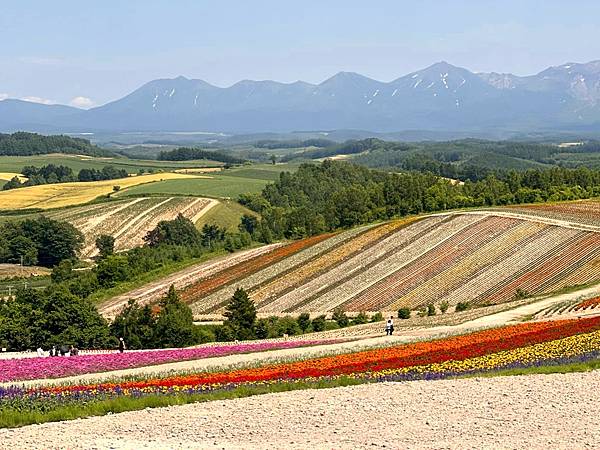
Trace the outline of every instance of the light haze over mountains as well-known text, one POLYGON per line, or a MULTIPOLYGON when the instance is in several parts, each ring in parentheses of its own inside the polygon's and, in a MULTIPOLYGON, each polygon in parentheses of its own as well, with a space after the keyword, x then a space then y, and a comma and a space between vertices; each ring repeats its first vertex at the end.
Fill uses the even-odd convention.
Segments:
POLYGON ((567 63, 551 67, 537 74, 528 76, 494 73, 475 73, 442 61, 386 83, 374 80, 356 73, 341 72, 318 84, 302 82, 286 83, 244 80, 225 88, 214 86, 204 81, 182 77, 150 81, 127 96, 102 106, 86 110, 60 105, 47 105, 12 99, 0 101, 0 131, 27 130, 47 132, 142 131, 202 131, 238 133, 355 129, 385 132, 408 130, 433 130, 487 132, 502 130, 581 131, 595 129, 600 123, 600 60, 583 64, 567 63))

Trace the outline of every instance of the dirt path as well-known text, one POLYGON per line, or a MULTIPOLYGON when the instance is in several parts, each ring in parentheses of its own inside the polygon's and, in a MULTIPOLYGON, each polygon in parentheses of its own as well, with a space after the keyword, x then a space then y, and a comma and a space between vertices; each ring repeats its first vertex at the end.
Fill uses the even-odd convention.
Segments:
MULTIPOLYGON (((190 219, 194 224, 211 209, 220 203, 219 202, 218 200, 202 198, 197 200, 208 200, 208 204, 206 205, 191 218, 190 219)), ((191 208, 194 205, 190 205, 191 208)), ((185 213, 185 211, 182 212, 185 213)), ((186 210, 188 209, 187 207, 186 210)))
POLYGON ((495 448, 598 448, 600 440, 600 403, 596 400, 600 387, 600 372, 477 379, 385 383, 333 389, 299 391, 138 411, 72 421, 34 425, 12 430, 0 430, 0 448, 60 449, 189 449, 193 448, 214 449, 329 449, 386 448, 398 449, 495 448))
MULTIPOLYGON (((600 232, 600 226, 596 226, 577 222, 573 222, 560 219, 554 219, 522 213, 512 212, 506 212, 495 210, 491 210, 487 211, 484 210, 480 211, 470 211, 451 213, 452 214, 459 214, 482 215, 494 216, 511 218, 541 223, 568 228, 587 231, 600 232)), ((446 213, 441 213, 442 215, 446 213)))

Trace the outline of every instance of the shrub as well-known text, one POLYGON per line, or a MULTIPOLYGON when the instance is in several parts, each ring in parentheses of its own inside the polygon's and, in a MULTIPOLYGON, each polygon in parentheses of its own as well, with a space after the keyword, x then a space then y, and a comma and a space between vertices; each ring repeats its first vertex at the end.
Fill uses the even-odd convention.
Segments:
POLYGON ((104 235, 104 234, 97 237, 95 243, 97 250, 98 248, 100 258, 102 259, 114 254, 115 238, 110 235, 104 235))
POLYGON ((456 312, 460 312, 468 310, 470 306, 469 303, 465 302, 460 302, 456 304, 455 310, 456 312))
POLYGON ((303 313, 298 316, 297 322, 298 324, 303 333, 306 333, 308 329, 309 329, 311 324, 310 315, 307 313, 303 313))
POLYGON ((381 312, 377 312, 373 316, 372 315, 370 320, 373 324, 375 322, 379 322, 384 320, 381 312))
POLYGON ((319 316, 314 318, 311 323, 313 331, 317 332, 325 330, 326 324, 326 318, 323 314, 319 316))
POLYGON ((332 318, 338 325, 341 328, 345 327, 349 325, 349 319, 345 312, 340 308, 336 308, 333 313, 332 318))
POLYGON ((439 308, 442 314, 445 314, 447 311, 449 307, 449 305, 448 301, 444 301, 440 303, 439 308))
POLYGON ((430 304, 427 305, 427 316, 432 316, 436 315, 436 310, 435 305, 430 303, 430 304))
POLYGON ((522 288, 517 288, 516 293, 515 291, 514 299, 517 300, 525 299, 531 296, 531 294, 526 290, 520 289, 522 288))
POLYGON ((411 312, 409 308, 403 307, 405 308, 400 308, 398 311, 398 318, 403 320, 408 319, 411 317, 411 312))
POLYGON ((364 324, 368 322, 368 318, 366 314, 364 312, 360 312, 357 316, 353 318, 352 323, 353 325, 357 325, 364 324))

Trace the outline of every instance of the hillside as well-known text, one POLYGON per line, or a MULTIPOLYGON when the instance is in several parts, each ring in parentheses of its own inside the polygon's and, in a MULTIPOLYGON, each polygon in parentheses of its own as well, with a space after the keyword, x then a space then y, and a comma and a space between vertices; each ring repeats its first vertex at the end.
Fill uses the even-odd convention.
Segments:
POLYGON ((216 205, 216 200, 192 197, 153 197, 149 198, 137 198, 77 207, 49 213, 47 216, 53 219, 69 222, 84 234, 85 242, 80 257, 89 258, 97 254, 95 239, 101 235, 112 235, 115 239, 115 251, 122 251, 143 245, 143 239, 147 232, 155 228, 158 223, 163 220, 173 220, 180 214, 194 222, 216 205))
POLYGON ((306 312, 313 314, 328 313, 338 307, 353 313, 362 312, 395 311, 403 307, 418 309, 430 304, 438 305, 447 301, 451 308, 461 301, 472 307, 499 304, 527 296, 543 294, 574 286, 600 282, 600 201, 584 201, 556 205, 557 210, 575 211, 559 220, 548 218, 526 208, 439 214, 361 227, 335 234, 321 235, 277 247, 261 254, 230 262, 226 259, 206 272, 197 271, 195 280, 179 284, 181 296, 192 308, 196 317, 219 317, 236 287, 242 287, 248 291, 260 315, 279 315, 306 312))
POLYGON ((281 156, 281 161, 330 158, 335 159, 350 159, 355 163, 375 168, 428 171, 451 178, 472 179, 484 178, 490 171, 505 170, 515 170, 542 169, 554 166, 600 168, 600 144, 594 141, 582 142, 577 145, 565 147, 554 143, 511 141, 495 141, 475 139, 468 139, 440 142, 391 142, 370 138, 361 140, 352 140, 322 148, 309 150, 298 149, 294 152, 287 152, 281 156))

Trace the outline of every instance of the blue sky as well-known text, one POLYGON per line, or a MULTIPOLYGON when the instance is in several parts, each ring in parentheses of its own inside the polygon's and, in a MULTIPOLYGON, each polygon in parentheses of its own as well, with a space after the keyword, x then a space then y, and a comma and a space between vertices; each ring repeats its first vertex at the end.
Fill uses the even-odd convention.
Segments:
POLYGON ((272 79, 285 82, 299 80, 319 82, 340 71, 355 71, 379 80, 388 81, 441 60, 476 71, 510 72, 522 75, 536 73, 551 65, 600 59, 599 1, 469 0, 360 1, 350 0, 293 1, 109 0, 84 1, 58 0, 2 0, 0 22, 0 98, 11 97, 89 107, 117 99, 153 79, 182 75, 202 79, 219 86, 228 86, 242 79, 272 79))

